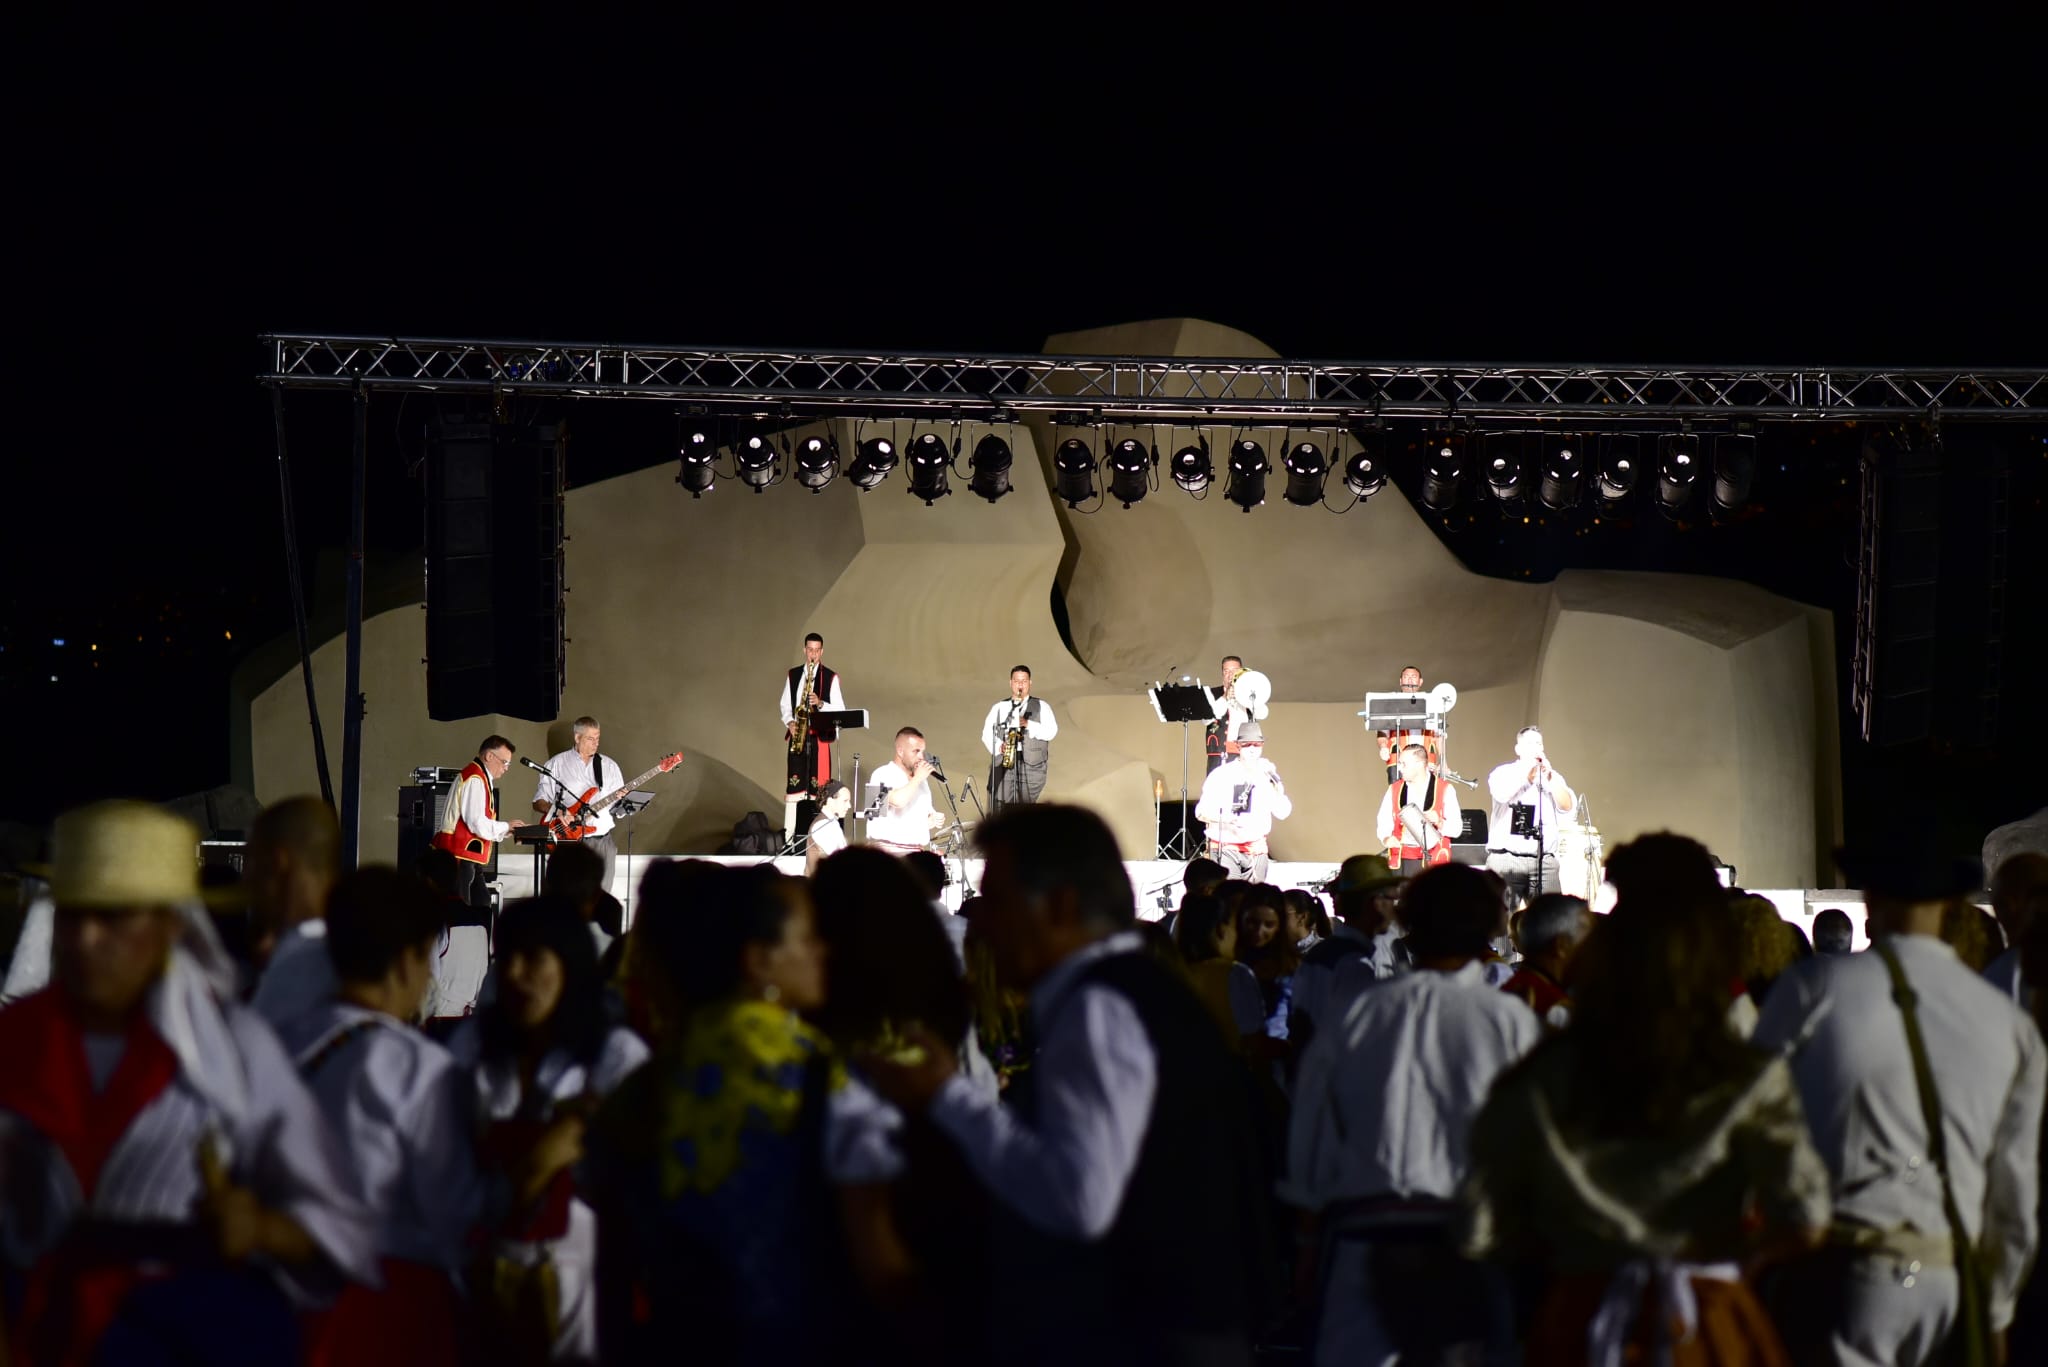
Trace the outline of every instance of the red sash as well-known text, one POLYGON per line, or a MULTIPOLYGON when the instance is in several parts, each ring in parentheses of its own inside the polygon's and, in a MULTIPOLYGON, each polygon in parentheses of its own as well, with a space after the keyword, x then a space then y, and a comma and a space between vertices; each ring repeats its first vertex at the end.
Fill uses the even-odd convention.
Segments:
POLYGON ((1393 834, 1386 852, 1389 868, 1398 870, 1402 862, 1419 859, 1429 866, 1448 864, 1452 857, 1450 841, 1441 832, 1445 783, 1432 773, 1426 792, 1424 806, 1431 810, 1439 822, 1438 839, 1426 849, 1408 838, 1403 828, 1402 815, 1407 787, 1406 780, 1397 781, 1390 790, 1393 809, 1393 834))

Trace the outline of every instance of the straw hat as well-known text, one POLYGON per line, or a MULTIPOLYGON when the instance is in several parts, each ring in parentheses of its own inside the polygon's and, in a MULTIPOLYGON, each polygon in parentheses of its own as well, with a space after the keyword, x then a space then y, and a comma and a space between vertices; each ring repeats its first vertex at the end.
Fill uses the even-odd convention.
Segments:
POLYGON ((161 808, 137 801, 109 800, 59 815, 53 829, 50 881, 53 900, 61 907, 112 908, 173 905, 201 901, 198 856, 199 833, 191 824, 161 808))

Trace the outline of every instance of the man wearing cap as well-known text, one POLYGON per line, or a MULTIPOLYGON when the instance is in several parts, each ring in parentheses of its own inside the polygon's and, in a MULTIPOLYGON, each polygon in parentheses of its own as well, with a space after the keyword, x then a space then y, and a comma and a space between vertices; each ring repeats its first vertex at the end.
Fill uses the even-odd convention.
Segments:
POLYGON ((1223 864, 1232 876, 1263 883, 1268 864, 1268 840, 1273 822, 1291 816, 1292 806, 1274 766, 1264 758, 1263 730, 1257 721, 1245 721, 1235 734, 1239 753, 1208 774, 1194 815, 1207 826, 1208 856, 1223 864))
POLYGON ((1844 873, 1865 891, 1871 952, 1812 958, 1777 980, 1752 1038, 1758 1046, 1787 1053, 1816 1146, 1830 1170, 1834 1218, 1826 1250, 1783 1274, 1776 1313, 1793 1361, 1843 1364, 1932 1362, 1959 1324, 1961 1297, 1955 1253, 1961 1237, 1983 1273, 1988 1331, 2004 1332, 2037 1247, 2038 1142, 2048 1065, 2035 1024, 2006 997, 1966 967, 1939 937, 1944 906, 1979 887, 1982 869, 1891 852, 1838 854, 1844 873), (1941 1116, 1938 1136, 1925 1121, 1930 1108, 1941 1116))
POLYGON ((374 1279, 374 1223, 359 1197, 345 1156, 283 1049, 258 1018, 232 1001, 233 971, 199 904, 196 831, 185 821, 145 803, 108 802, 65 814, 55 824, 52 891, 56 906, 51 986, 0 1011, 0 1255, 24 1276, 19 1315, 9 1327, 18 1360, 40 1364, 114 1360, 213 1360, 229 1338, 254 1361, 297 1357, 293 1309, 339 1289, 343 1278, 374 1279))

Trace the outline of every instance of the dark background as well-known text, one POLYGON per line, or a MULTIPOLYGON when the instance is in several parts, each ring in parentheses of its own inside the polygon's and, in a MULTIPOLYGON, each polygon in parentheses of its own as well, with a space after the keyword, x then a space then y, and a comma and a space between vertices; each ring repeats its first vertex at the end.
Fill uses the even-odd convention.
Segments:
MULTIPOLYGON (((0 696, 18 751, 0 817, 41 822, 63 805, 115 792, 164 798, 228 781, 228 677, 240 658, 291 630, 271 418, 255 337, 266 330, 778 346, 1035 352, 1049 333, 1150 317, 1194 315, 1245 330, 1286 356, 1502 362, 2013 365, 2048 363, 2039 225, 2025 147, 2039 131, 2015 34, 1979 33, 1952 55, 1905 33, 1719 33, 1631 50, 1608 34, 1217 32, 1184 53, 1122 37, 1070 44, 1049 15, 1024 36, 932 31, 868 60, 854 29, 742 35, 329 16, 318 30, 98 16, 27 34, 13 173, 9 586, 0 632, 0 696)), ((2014 490, 2001 730, 1993 745, 1862 746, 1846 698, 1853 589, 1855 429, 1768 428, 1753 508, 1734 526, 1504 522, 1473 492, 1442 533, 1473 570, 1543 580, 1572 565, 1728 574, 1834 610, 1841 640, 1845 784, 1852 837, 1921 803, 1946 846, 1972 854, 1984 829, 2042 805, 2048 761, 2039 709, 2048 431, 1998 428, 2014 490)), ((316 619, 338 612, 349 426, 346 400, 296 393, 287 398, 301 540, 316 619)), ((419 546, 419 399, 371 403, 371 549, 398 556, 419 546)), ((572 484, 668 458, 661 406, 585 406, 573 413, 572 484)))

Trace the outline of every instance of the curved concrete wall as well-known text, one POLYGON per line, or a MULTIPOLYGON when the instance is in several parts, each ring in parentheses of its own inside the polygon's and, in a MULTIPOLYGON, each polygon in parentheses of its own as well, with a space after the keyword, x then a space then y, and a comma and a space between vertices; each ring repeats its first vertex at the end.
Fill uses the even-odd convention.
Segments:
MULTIPOLYGON (((1474 779, 1511 752, 1513 731, 1532 720, 1546 726, 1559 767, 1590 793, 1607 843, 1664 825, 1698 834, 1758 885, 1807 885, 1836 834, 1839 802, 1828 615, 1737 585, 1677 576, 1566 574, 1553 585, 1512 584, 1467 573, 1394 489, 1341 517, 1283 504, 1276 473, 1266 507, 1246 516, 1215 493, 1200 503, 1165 485, 1134 508, 1069 511, 1051 496, 1050 455, 1060 433, 1036 421, 998 429, 1014 447, 1013 494, 993 506, 957 488, 931 508, 906 493, 902 473, 864 496, 843 479, 814 496, 791 484, 757 496, 731 481, 693 502, 666 465, 573 490, 568 498, 569 678, 561 722, 550 728, 492 718, 441 725, 425 719, 422 614, 415 608, 382 613, 365 624, 365 853, 375 858, 396 850, 392 792, 415 764, 457 764, 494 728, 538 756, 567 745, 566 719, 588 711, 605 723, 605 751, 633 773, 676 745, 689 753, 635 833, 637 851, 709 851, 750 808, 778 817, 782 748, 772 695, 807 629, 821 631, 850 705, 871 710, 874 729, 845 743, 869 771, 888 758, 897 726, 920 726, 958 784, 986 779, 975 731, 1014 663, 1027 663, 1060 717, 1047 796, 1088 803, 1108 817, 1130 859, 1151 856, 1154 780, 1175 797, 1181 783, 1181 729, 1157 723, 1142 687, 1179 671, 1214 681, 1223 653, 1240 654, 1275 680, 1269 751, 1296 798, 1296 815, 1275 832, 1276 859, 1334 859, 1367 847, 1382 782, 1371 740, 1354 717, 1364 691, 1385 688, 1407 662, 1459 687, 1450 761, 1474 779), (1062 587, 1077 659, 1062 645, 1051 610, 1055 581, 1062 587)), ((265 800, 315 787, 300 684, 287 672, 251 704, 253 781, 265 800)), ((1211 325, 1176 320, 1053 338, 1049 349, 1080 353, 1269 356, 1254 340, 1211 325)), ((329 737, 339 736, 340 640, 316 651, 316 675, 329 737)), ((828 425, 849 459, 859 436, 850 422, 828 425)), ((1232 432, 1217 428, 1209 439, 1219 470, 1232 432)), ((1202 779, 1201 735, 1193 735, 1190 788, 1202 779)), ((506 790, 522 806, 532 793, 523 773, 506 790)), ((961 430, 963 457, 988 428, 961 430)), ((1277 466, 1282 433, 1260 434, 1277 466)), ((1159 431, 1162 458, 1185 436, 1159 431)))

